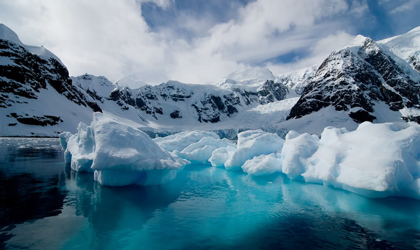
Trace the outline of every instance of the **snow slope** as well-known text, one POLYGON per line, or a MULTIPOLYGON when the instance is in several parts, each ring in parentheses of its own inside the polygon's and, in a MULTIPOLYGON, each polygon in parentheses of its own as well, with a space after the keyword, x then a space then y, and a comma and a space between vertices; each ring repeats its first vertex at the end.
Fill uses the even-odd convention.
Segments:
POLYGON ((2 23, 0 23, 0 39, 7 40, 18 45, 23 47, 31 53, 37 55, 41 58, 45 60, 48 60, 49 58, 53 58, 62 64, 61 60, 55 55, 51 52, 42 46, 41 47, 37 46, 26 45, 21 42, 17 34, 5 25, 2 23))
POLYGON ((320 65, 315 65, 310 67, 301 69, 287 73, 281 74, 278 77, 280 82, 281 82, 291 90, 291 95, 293 91, 297 95, 301 95, 304 89, 315 74, 319 66, 320 65))
POLYGON ((420 70, 419 58, 420 52, 420 27, 417 27, 404 34, 378 41, 378 43, 386 46, 396 55, 406 61, 412 64, 414 63, 416 64, 412 66, 418 70, 420 70))
POLYGON ((276 81, 276 78, 269 69, 265 68, 252 68, 248 69, 245 69, 234 72, 230 74, 225 78, 215 83, 217 85, 224 89, 230 89, 228 90, 238 89, 250 91, 257 91, 267 80, 276 81))

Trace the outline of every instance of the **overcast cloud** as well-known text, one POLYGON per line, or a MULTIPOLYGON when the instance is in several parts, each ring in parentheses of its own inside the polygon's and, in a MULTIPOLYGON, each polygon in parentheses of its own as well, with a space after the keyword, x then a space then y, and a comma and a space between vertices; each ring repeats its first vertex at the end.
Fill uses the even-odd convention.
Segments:
POLYGON ((365 0, 284 0, 228 1, 210 0, 205 3, 195 0, 184 0, 184 3, 195 3, 194 8, 180 5, 174 0, 121 0, 117 1, 105 0, 12 0, 0 0, 0 21, 15 31, 23 43, 33 45, 42 45, 57 55, 69 69, 71 75, 79 75, 87 72, 96 75, 103 75, 114 81, 124 76, 129 76, 152 84, 156 84, 170 79, 193 83, 204 83, 213 82, 236 70, 256 66, 269 68, 276 74, 320 63, 332 51, 340 48, 360 32, 367 36, 380 37, 382 25, 384 34, 404 32, 420 24, 418 18, 410 21, 412 27, 381 24, 381 16, 390 14, 402 22, 408 22, 400 16, 410 16, 403 12, 416 11, 417 1, 409 0, 398 0, 392 1, 378 0, 369 3, 365 0))

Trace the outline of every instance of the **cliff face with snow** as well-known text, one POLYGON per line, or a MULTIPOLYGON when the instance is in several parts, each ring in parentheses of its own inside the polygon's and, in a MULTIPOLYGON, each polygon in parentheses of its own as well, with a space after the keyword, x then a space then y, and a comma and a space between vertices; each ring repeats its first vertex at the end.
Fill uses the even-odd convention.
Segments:
MULTIPOLYGON (((82 120, 87 119, 89 113, 96 111, 101 111, 101 109, 97 104, 86 99, 84 94, 82 93, 73 85, 66 68, 55 55, 42 47, 28 46, 21 43, 16 34, 5 26, 1 24, 0 29, 0 108, 1 122, 0 126, 2 133, 12 130, 19 130, 22 135, 45 135, 45 134, 27 130, 35 126, 42 127, 51 127, 53 126, 62 128, 78 124, 73 122, 74 118, 82 120), (70 115, 69 112, 77 112, 76 115, 70 115)), ((50 129, 48 135, 54 135, 54 130, 50 129)))
MULTIPOLYGON (((345 111, 355 122, 371 121, 375 120, 375 106, 379 103, 385 103, 391 111, 396 111, 406 108, 420 108, 420 102, 419 93, 420 89, 420 75, 410 67, 407 63, 396 56, 386 47, 377 44, 369 38, 358 36, 352 45, 342 50, 332 53, 322 64, 317 71, 315 75, 304 90, 300 99, 292 109, 288 118, 299 118, 326 107, 332 106, 338 111, 345 111)), ((416 120, 416 117, 403 117, 408 120, 416 120)))

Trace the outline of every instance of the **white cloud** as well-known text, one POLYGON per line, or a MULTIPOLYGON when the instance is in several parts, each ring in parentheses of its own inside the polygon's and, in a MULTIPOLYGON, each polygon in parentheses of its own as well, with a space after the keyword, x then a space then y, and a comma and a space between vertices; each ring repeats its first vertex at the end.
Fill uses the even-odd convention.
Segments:
MULTIPOLYGON (((184 14, 174 21, 179 25, 184 25, 196 35, 187 41, 170 29, 164 28, 152 31, 148 26, 141 14, 141 3, 148 0, 122 0, 118 1, 104 0, 39 0, 35 2, 28 0, 0 1, 0 21, 14 30, 25 44, 42 45, 49 49, 62 59, 73 75, 78 75, 86 72, 97 75, 104 75, 115 81, 124 75, 137 78, 150 83, 159 83, 170 79, 196 83, 202 83, 215 81, 235 70, 246 68, 251 64, 260 62, 298 50, 310 50, 308 57, 288 65, 268 65, 275 68, 295 67, 318 61, 330 52, 333 46, 351 37, 346 33, 340 32, 342 23, 332 20, 326 24, 322 20, 347 13, 365 11, 362 0, 358 6, 353 3, 350 7, 345 0, 258 0, 240 8, 236 19, 214 25, 214 20, 207 20, 205 16, 200 20, 195 17, 184 14)), ((174 0, 154 0, 156 4, 167 9, 171 8, 174 0)))
POLYGON ((361 1, 352 1, 351 4, 350 13, 356 16, 361 16, 366 13, 369 9, 369 7, 367 3, 367 0, 363 0, 361 1))
POLYGON ((420 0, 409 0, 400 6, 391 11, 392 15, 393 14, 397 13, 402 12, 413 9, 416 5, 420 4, 420 0))
POLYGON ((266 66, 275 74, 285 73, 291 71, 315 65, 320 65, 325 58, 332 52, 341 49, 355 37, 343 31, 340 31, 335 34, 328 35, 328 36, 317 41, 310 49, 310 54, 306 57, 302 59, 294 61, 295 62, 284 64, 274 64, 268 63, 266 66))

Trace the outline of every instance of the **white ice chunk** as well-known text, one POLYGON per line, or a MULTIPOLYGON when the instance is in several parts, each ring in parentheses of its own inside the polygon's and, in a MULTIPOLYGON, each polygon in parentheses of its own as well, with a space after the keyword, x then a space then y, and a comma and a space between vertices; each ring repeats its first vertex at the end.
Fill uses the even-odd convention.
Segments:
POLYGON ((264 132, 261 130, 249 130, 238 134, 238 139, 237 148, 235 152, 231 155, 229 157, 225 164, 224 164, 227 170, 240 169, 243 164, 248 160, 260 155, 268 155, 268 154, 281 152, 284 142, 278 135, 270 133, 264 132))
POLYGON ((63 149, 65 150, 64 155, 64 159, 66 163, 71 163, 71 153, 69 152, 67 148, 67 144, 69 140, 72 135, 70 132, 64 132, 59 134, 60 143, 63 149))
POLYGON ((219 148, 234 147, 235 145, 227 139, 216 139, 212 137, 204 137, 200 141, 191 144, 180 152, 175 151, 176 154, 181 157, 190 161, 194 161, 204 163, 208 162, 214 151, 219 148))
POLYGON ((282 162, 280 158, 280 157, 273 153, 274 154, 267 155, 263 155, 257 156, 250 160, 247 160, 245 163, 242 167, 243 171, 251 175, 258 176, 267 175, 282 171, 282 162))
POLYGON ((63 149, 66 150, 67 148, 67 143, 69 139, 72 135, 70 132, 63 132, 59 134, 60 143, 63 149))
POLYGON ((94 172, 91 168, 93 162, 94 154, 94 138, 92 128, 81 122, 80 122, 77 129, 79 132, 71 136, 67 142, 67 148, 65 156, 66 158, 71 160, 70 164, 71 168, 76 171, 87 172, 94 172))
POLYGON ((314 135, 310 135, 306 133, 301 135, 294 131, 290 131, 286 136, 284 145, 281 154, 282 162, 283 160, 282 170, 289 178, 293 179, 299 176, 306 171, 307 165, 307 159, 315 153, 318 148, 319 141, 318 137, 314 135))
POLYGON ((70 137, 67 143, 67 149, 71 154, 71 169, 78 171, 95 171, 95 179, 104 185, 130 185, 135 184, 142 185, 161 184, 172 179, 176 175, 176 171, 180 169, 189 162, 178 157, 168 152, 155 143, 148 135, 141 131, 128 125, 118 121, 107 115, 100 113, 94 113, 92 122, 90 126, 80 123, 78 127, 78 133, 70 137))
POLYGON ((168 136, 155 138, 154 141, 163 148, 167 150, 172 152, 176 150, 178 151, 182 151, 183 150, 190 145, 199 141, 203 138, 208 137, 210 137, 216 139, 220 139, 218 135, 217 134, 213 132, 203 131, 185 131, 187 132, 183 132, 168 136))
POLYGON ((235 152, 236 148, 236 144, 235 146, 231 146, 223 147, 217 149, 213 151, 211 156, 209 160, 212 166, 224 166, 225 162, 229 159, 230 155, 231 155, 235 152))

